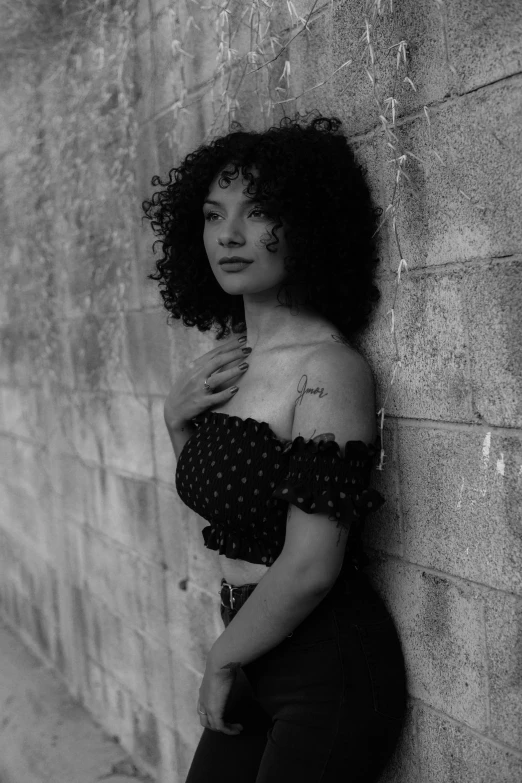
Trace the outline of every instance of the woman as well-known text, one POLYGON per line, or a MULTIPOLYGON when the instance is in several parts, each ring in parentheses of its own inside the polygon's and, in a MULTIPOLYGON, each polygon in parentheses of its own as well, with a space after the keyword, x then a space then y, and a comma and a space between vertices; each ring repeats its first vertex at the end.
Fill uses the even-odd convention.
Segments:
POLYGON ((197 706, 203 731, 186 783, 247 783, 376 781, 398 738, 404 713, 405 697, 403 658, 392 620, 361 570, 367 561, 359 543, 363 517, 385 501, 368 483, 373 459, 378 452, 374 386, 369 366, 349 341, 366 323, 379 293, 372 281, 375 262, 372 242, 379 210, 374 209, 363 176, 335 118, 318 117, 308 123, 298 116, 264 132, 245 132, 240 127, 189 154, 165 183, 155 176, 151 183, 163 187, 142 205, 164 251, 151 278, 160 282, 164 304, 173 317, 202 331, 219 326, 218 338, 237 335, 193 361, 173 385, 165 403, 165 419, 177 458, 176 485, 180 499, 210 523, 203 531, 204 545, 222 555, 221 613, 225 628, 208 655, 197 706))

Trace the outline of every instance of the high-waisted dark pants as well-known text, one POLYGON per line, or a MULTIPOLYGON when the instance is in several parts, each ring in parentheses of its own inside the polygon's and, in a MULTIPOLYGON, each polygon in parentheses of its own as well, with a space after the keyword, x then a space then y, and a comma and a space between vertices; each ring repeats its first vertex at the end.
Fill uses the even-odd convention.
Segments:
MULTIPOLYGON (((300 783, 368 783, 377 781, 398 740, 405 712, 405 673, 401 648, 393 622, 382 601, 362 574, 356 572, 352 576, 340 576, 331 591, 293 633, 274 648, 239 670, 225 707, 224 721, 243 725, 239 735, 230 735, 204 728, 185 783, 287 783, 294 780, 300 783)), ((221 614, 226 627, 236 613, 222 606, 221 614)))

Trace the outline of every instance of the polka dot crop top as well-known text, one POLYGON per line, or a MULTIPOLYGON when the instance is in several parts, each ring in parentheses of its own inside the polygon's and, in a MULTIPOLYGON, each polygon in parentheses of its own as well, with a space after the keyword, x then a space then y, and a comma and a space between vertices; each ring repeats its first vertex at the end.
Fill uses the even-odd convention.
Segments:
POLYGON ((290 502, 307 513, 328 514, 328 519, 350 530, 345 557, 357 568, 368 564, 360 543, 360 533, 365 516, 380 507, 386 500, 376 491, 368 488, 373 459, 378 450, 374 444, 367 445, 361 441, 346 441, 344 456, 338 443, 325 434, 306 441, 301 435, 289 442, 278 438, 267 423, 208 410, 191 419, 197 430, 185 444, 179 456, 176 471, 176 487, 179 497, 185 504, 210 523, 202 532, 205 546, 227 557, 270 566, 280 554, 284 544, 287 513, 290 502))

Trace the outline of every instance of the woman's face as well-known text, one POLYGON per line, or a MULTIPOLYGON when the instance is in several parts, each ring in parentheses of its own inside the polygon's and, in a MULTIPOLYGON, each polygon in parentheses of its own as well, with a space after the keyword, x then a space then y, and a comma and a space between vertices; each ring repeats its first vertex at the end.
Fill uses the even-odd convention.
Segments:
MULTIPOLYGON (((220 172, 212 182, 203 205, 204 221, 203 240, 208 259, 217 281, 226 292, 232 294, 254 295, 249 299, 255 299, 256 294, 264 294, 260 298, 265 299, 267 293, 275 296, 287 274, 284 265, 284 256, 289 254, 282 227, 275 231, 280 243, 271 245, 275 252, 268 251, 264 244, 274 240, 270 230, 276 222, 264 214, 259 206, 243 192, 248 184, 248 180, 242 178, 241 173, 224 188, 219 185, 220 172), (219 263, 234 256, 252 262, 242 268, 219 263)), ((252 174, 257 175, 257 168, 251 168, 252 174)))

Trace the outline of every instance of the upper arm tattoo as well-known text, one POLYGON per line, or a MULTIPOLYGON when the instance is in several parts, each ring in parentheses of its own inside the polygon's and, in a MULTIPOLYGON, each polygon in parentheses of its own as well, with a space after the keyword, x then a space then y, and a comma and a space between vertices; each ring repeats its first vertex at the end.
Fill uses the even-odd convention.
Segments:
MULTIPOLYGON (((318 394, 320 398, 327 396, 328 393, 324 391, 324 387, 319 388, 319 387, 314 388, 310 387, 307 388, 308 379, 307 375, 302 375, 297 387, 299 395, 295 403, 295 408, 299 404, 301 404, 305 394, 318 394)), ((335 435, 332 433, 323 433, 314 437, 315 429, 308 440, 312 440, 316 443, 322 440, 335 440, 335 435)))

